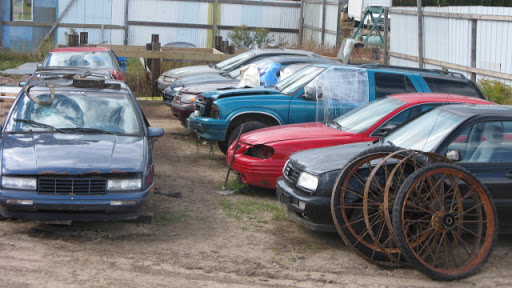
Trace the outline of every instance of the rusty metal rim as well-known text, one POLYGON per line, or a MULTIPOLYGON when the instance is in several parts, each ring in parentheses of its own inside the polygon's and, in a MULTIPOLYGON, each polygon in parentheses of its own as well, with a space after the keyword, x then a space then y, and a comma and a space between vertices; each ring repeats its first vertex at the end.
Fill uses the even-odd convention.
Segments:
MULTIPOLYGON (((482 204, 486 216, 484 221, 481 213, 478 215, 479 219, 478 228, 479 232, 483 232, 482 228, 484 222, 486 226, 485 238, 479 252, 475 255, 468 255, 469 259, 460 267, 449 269, 441 269, 428 262, 417 253, 411 246, 410 240, 405 234, 404 236, 407 244, 414 257, 429 269, 438 273, 449 275, 457 275, 467 273, 476 267, 487 258, 488 253, 491 251, 495 233, 495 220, 491 200, 487 197, 481 184, 472 177, 468 177, 467 173, 448 168, 442 168, 429 171, 417 178, 409 188, 402 204, 400 219, 401 218, 402 231, 406 231, 405 223, 406 221, 405 209, 408 205, 410 196, 420 182, 424 179, 433 175, 442 173, 444 175, 453 175, 460 179, 463 179, 474 192, 472 197, 478 197, 482 204)), ((440 242, 444 239, 445 232, 442 233, 440 242)), ((461 204, 457 210, 461 213, 461 204)), ((478 240, 475 246, 481 242, 478 240)))

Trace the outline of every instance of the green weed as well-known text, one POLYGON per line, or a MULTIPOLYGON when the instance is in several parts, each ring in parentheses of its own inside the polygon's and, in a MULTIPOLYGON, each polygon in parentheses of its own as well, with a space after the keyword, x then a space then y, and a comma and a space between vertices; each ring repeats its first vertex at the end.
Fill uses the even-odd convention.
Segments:
POLYGON ((184 219, 186 215, 186 213, 182 211, 171 212, 165 211, 157 211, 153 216, 154 220, 157 225, 167 225, 184 219))
POLYGON ((506 84, 499 81, 482 79, 482 80, 478 81, 478 85, 480 89, 486 98, 488 100, 500 104, 504 105, 508 105, 512 104, 512 86, 506 84))

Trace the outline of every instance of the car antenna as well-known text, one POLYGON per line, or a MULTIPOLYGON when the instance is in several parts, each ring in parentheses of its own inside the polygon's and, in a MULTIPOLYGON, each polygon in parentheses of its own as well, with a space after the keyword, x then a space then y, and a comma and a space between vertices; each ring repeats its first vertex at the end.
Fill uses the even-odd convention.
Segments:
POLYGON ((216 191, 217 194, 226 195, 230 195, 232 194, 237 191, 234 189, 227 189, 226 186, 229 178, 230 172, 232 169, 232 165, 234 161, 236 150, 237 146, 238 148, 239 140, 240 139, 244 126, 245 122, 242 122, 241 128, 237 137, 235 144, 235 149, 233 150, 233 154, 230 161, 228 171, 226 176, 225 181, 220 191, 216 191))

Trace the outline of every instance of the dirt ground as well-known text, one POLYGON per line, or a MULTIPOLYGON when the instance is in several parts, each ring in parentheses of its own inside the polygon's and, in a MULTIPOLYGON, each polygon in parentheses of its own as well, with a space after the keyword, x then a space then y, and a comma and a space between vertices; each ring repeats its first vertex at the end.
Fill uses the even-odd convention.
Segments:
POLYGON ((165 135, 155 143, 156 180, 157 191, 146 205, 146 213, 153 216, 153 224, 117 222, 95 223, 73 223, 69 225, 58 225, 12 220, 0 221, 0 287, 263 287, 474 287, 512 287, 511 265, 512 236, 501 236, 489 260, 479 273, 466 279, 451 283, 435 282, 413 269, 384 269, 368 263, 347 248, 337 234, 315 233, 302 228, 285 216, 272 191, 254 191, 227 196, 217 194, 223 183, 227 170, 224 157, 216 149, 213 156, 209 154, 209 145, 196 146, 196 141, 172 116, 168 108, 159 101, 141 103, 152 126, 165 128, 165 135))

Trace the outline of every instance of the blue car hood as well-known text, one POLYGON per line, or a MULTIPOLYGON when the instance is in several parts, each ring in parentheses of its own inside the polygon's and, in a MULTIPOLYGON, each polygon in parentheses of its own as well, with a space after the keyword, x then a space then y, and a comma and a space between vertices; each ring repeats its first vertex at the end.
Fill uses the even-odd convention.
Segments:
POLYGON ((371 142, 362 142, 358 143, 348 144, 312 149, 297 152, 291 155, 289 159, 294 165, 303 171, 306 171, 312 174, 319 175, 328 172, 342 169, 346 165, 348 161, 361 152, 376 145, 371 142))
POLYGON ((200 94, 203 96, 210 99, 215 100, 228 97, 241 96, 261 95, 268 94, 280 94, 280 92, 272 88, 258 87, 248 88, 234 89, 224 90, 210 91, 200 94))
POLYGON ((2 139, 3 150, 2 155, 2 171, 3 175, 12 174, 23 174, 32 175, 42 173, 60 173, 79 174, 91 172, 99 173, 140 172, 144 171, 144 145, 144 137, 134 137, 110 135, 89 135, 57 134, 3 134, 2 139))

